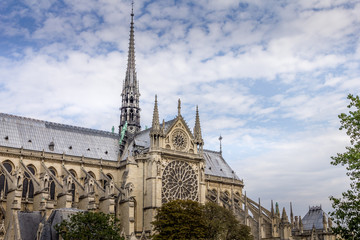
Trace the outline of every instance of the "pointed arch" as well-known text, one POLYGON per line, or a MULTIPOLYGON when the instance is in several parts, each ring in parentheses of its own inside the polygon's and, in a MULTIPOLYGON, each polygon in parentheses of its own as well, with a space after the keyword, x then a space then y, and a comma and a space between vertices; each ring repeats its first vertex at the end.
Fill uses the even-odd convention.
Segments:
MULTIPOLYGON (((56 188, 55 181, 52 176, 50 176, 49 183, 49 196, 50 200, 55 200, 56 194, 56 188)), ((57 177, 57 173, 55 168, 51 167, 49 169, 51 173, 52 173, 54 177, 57 177)))
MULTIPOLYGON (((8 181, 4 172, 3 173, 3 169, 1 167, 0 174, 0 197, 6 197, 8 193, 8 181)), ((2 163, 8 173, 12 174, 14 167, 13 163, 9 160, 6 160, 2 163)))
MULTIPOLYGON (((25 199, 32 199, 34 196, 34 187, 33 182, 28 172, 24 171, 23 185, 22 198, 25 199)), ((31 165, 28 165, 27 168, 34 176, 36 174, 36 170, 35 166, 31 165)))

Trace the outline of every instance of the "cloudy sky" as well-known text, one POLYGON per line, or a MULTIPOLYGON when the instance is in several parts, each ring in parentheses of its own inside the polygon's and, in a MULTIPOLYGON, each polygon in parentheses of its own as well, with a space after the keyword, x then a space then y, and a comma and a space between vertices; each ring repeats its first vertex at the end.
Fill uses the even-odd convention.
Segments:
MULTIPOLYGON (((199 0, 195 1, 137 0, 134 6, 137 74, 140 82, 142 127, 151 125, 154 95, 158 94, 160 117, 170 121, 177 113, 177 98, 182 100, 182 113, 191 128, 194 124, 195 109, 198 104, 206 149, 219 150, 219 134, 223 136, 223 155, 240 178, 244 179, 247 195, 256 200, 260 197, 264 206, 269 207, 271 199, 288 209, 289 201, 293 202, 295 214, 304 216, 309 205, 322 205, 327 212, 331 210, 329 195, 339 196, 348 186, 344 168, 330 166, 330 156, 343 151, 348 142, 347 136, 339 130, 338 114, 347 111, 347 93, 358 94, 360 89, 360 1, 326 0, 279 1, 271 0, 199 0)), ((119 126, 120 93, 125 75, 128 46, 131 0, 1 0, 0 5, 0 111, 7 113, 39 119, 110 131, 112 126, 119 126)))

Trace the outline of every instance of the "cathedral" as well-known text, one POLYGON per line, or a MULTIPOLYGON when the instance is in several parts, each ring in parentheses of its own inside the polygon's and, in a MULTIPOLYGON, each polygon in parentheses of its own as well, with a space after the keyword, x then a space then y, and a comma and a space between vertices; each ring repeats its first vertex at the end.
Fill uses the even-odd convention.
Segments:
POLYGON ((244 183, 234 172, 222 156, 222 152, 204 149, 199 111, 194 112, 196 122, 190 127, 181 114, 181 99, 178 100, 177 114, 174 119, 160 121, 157 98, 155 95, 151 128, 142 130, 140 123, 141 112, 139 83, 136 72, 135 59, 134 15, 132 11, 131 16, 129 48, 126 73, 121 94, 122 99, 118 133, 97 130, 0 113, 0 239, 59 239, 53 226, 78 210, 95 211, 114 214, 122 221, 122 235, 129 239, 148 239, 153 232, 151 224, 158 208, 163 204, 175 199, 190 199, 202 203, 212 201, 232 211, 242 224, 250 226, 254 239, 307 239, 330 240, 335 239, 331 231, 331 219, 327 217, 320 207, 312 207, 304 218, 293 215, 292 207, 288 218, 285 207, 281 212, 277 203, 268 210, 262 206, 260 200, 254 201, 243 194, 244 183))

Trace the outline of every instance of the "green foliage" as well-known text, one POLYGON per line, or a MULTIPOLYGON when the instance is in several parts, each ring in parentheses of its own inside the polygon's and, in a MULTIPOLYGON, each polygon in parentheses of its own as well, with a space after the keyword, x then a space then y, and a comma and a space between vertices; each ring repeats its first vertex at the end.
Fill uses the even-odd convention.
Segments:
POLYGON ((351 103, 346 107, 355 111, 349 111, 348 115, 342 112, 339 116, 341 125, 340 130, 345 129, 347 134, 350 138, 351 146, 346 147, 346 153, 338 153, 336 156, 332 157, 331 165, 339 165, 346 166, 347 174, 351 179, 350 189, 343 193, 341 198, 330 197, 334 211, 330 213, 331 217, 333 218, 336 225, 333 227, 333 231, 345 239, 360 239, 360 101, 359 96, 354 96, 350 94, 347 96, 351 103))
POLYGON ((152 222, 154 228, 158 233, 153 236, 153 240, 172 240, 176 239, 181 240, 189 240, 194 239, 198 240, 205 239, 206 226, 203 218, 203 214, 202 207, 199 203, 189 200, 176 200, 165 204, 159 208, 154 222, 152 222))
POLYGON ((206 239, 211 240, 252 240, 253 238, 251 235, 250 229, 248 226, 240 224, 232 212, 212 202, 207 202, 204 207, 204 216, 206 220, 206 224, 207 234, 206 239))
POLYGON ((78 213, 71 215, 69 221, 65 220, 55 226, 56 231, 59 233, 64 240, 123 240, 124 238, 120 237, 120 225, 118 220, 109 214, 89 212, 78 212, 78 213))
POLYGON ((189 200, 176 200, 165 204, 159 209, 154 222, 153 221, 154 228, 157 232, 153 237, 154 240, 177 239, 182 239, 186 240, 193 239, 202 240, 200 239, 215 240, 251 240, 253 239, 250 233, 250 228, 239 223, 232 212, 214 203, 209 203, 202 205, 197 202, 189 200))

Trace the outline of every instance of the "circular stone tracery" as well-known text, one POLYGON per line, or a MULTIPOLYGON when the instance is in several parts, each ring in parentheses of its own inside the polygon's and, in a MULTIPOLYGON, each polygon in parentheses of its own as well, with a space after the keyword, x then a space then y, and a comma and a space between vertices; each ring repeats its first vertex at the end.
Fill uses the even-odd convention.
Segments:
POLYGON ((184 150, 187 146, 187 140, 186 133, 183 131, 179 129, 177 130, 175 130, 172 135, 172 142, 176 150, 184 150))
POLYGON ((163 173, 162 180, 162 203, 166 203, 172 200, 181 199, 185 200, 186 199, 198 201, 198 183, 197 176, 192 168, 188 163, 180 161, 173 161, 167 165, 163 173))

